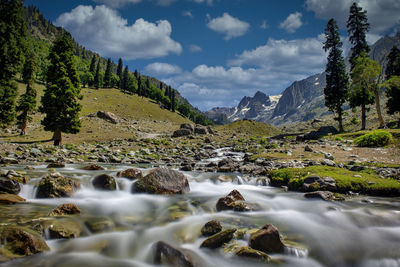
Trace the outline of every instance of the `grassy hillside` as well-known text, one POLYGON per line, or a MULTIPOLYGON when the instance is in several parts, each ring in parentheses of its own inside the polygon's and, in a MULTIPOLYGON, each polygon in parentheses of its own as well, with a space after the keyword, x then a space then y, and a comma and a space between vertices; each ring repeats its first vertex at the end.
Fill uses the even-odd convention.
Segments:
MULTIPOLYGON (((83 98, 81 102, 82 106, 81 116, 82 126, 80 133, 75 135, 69 134, 63 134, 64 139, 64 143, 98 142, 116 139, 138 138, 149 137, 161 134, 169 134, 178 127, 182 123, 190 123, 190 121, 179 114, 160 108, 159 105, 149 99, 123 93, 117 89, 101 89, 97 90, 84 88, 82 91, 83 98), (106 111, 111 112, 119 118, 120 122, 116 125, 96 117, 88 117, 87 115, 98 112, 96 111, 106 111)), ((4 135, 4 140, 15 142, 29 142, 50 140, 52 136, 52 132, 45 132, 39 122, 44 116, 37 112, 33 117, 33 121, 28 126, 27 135, 22 137, 18 135, 15 127, 13 133, 4 135)), ((44 85, 34 85, 38 92, 37 100, 40 104, 40 98, 43 94, 44 85)), ((24 84, 19 84, 19 94, 23 93, 25 86, 24 84)))

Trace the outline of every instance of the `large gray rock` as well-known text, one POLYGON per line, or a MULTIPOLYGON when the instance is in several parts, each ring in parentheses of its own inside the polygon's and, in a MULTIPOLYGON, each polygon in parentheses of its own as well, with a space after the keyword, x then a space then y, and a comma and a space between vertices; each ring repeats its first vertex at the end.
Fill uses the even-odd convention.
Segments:
POLYGON ((233 228, 231 229, 227 229, 219 232, 209 237, 205 240, 204 240, 200 246, 202 248, 216 248, 220 247, 224 244, 230 242, 228 241, 232 240, 236 231, 237 230, 233 228))
POLYGON ((57 173, 53 173, 43 177, 40 181, 38 188, 36 198, 49 198, 70 197, 78 189, 80 188, 80 183, 75 180, 70 178, 66 178, 57 173))
POLYGON ((99 111, 96 113, 97 117, 98 117, 107 121, 111 123, 116 124, 118 123, 118 119, 116 115, 110 112, 103 111, 99 111))
POLYGON ((102 175, 97 176, 92 180, 92 184, 94 187, 95 188, 99 190, 106 190, 111 191, 116 190, 116 182, 114 178, 113 177, 106 174, 102 174, 102 175))
POLYGON ((267 224, 256 232, 251 235, 249 243, 249 246, 254 249, 267 253, 283 253, 285 245, 283 243, 279 232, 277 228, 271 224, 267 224))
POLYGON ((192 134, 192 132, 188 129, 179 129, 175 131, 174 132, 172 136, 173 137, 177 137, 188 136, 192 134))
POLYGON ((4 177, 0 177, 0 192, 2 192, 12 194, 17 194, 20 192, 21 188, 20 184, 19 183, 15 181, 4 177))
POLYGON ((155 168, 148 173, 145 177, 139 178, 132 188, 132 192, 144 192, 152 194, 184 194, 190 191, 189 183, 185 175, 177 171, 172 170, 165 168, 155 168))
POLYGON ((143 177, 142 171, 136 168, 130 168, 125 170, 117 172, 117 177, 121 177, 131 179, 129 180, 134 180, 139 179, 143 177))
POLYGON ((154 246, 155 250, 154 260, 154 264, 160 265, 160 264, 169 266, 184 267, 190 267, 194 266, 190 258, 182 252, 181 251, 162 241, 158 241, 154 246))
POLYGON ((196 125, 195 130, 194 129, 195 134, 199 134, 202 135, 208 134, 208 129, 205 127, 200 125, 196 125))
POLYGON ((186 123, 185 124, 181 124, 180 127, 180 129, 187 129, 191 131, 191 133, 194 133, 195 128, 194 125, 186 123))

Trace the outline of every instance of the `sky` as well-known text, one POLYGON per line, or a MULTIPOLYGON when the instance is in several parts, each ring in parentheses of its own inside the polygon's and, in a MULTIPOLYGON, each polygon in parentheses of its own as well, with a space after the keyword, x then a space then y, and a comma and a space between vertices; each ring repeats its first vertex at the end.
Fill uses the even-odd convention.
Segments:
MULTIPOLYGON (((137 69, 140 73, 156 77, 175 88, 193 105, 204 111, 217 107, 235 107, 243 96, 253 96, 258 90, 270 95, 278 95, 293 82, 324 71, 326 62, 326 55, 322 48, 324 39, 324 29, 329 19, 334 18, 338 23, 343 42, 344 53, 347 54, 350 48, 345 27, 352 0, 56 0, 26 0, 24 5, 33 5, 39 8, 47 19, 69 31, 78 43, 106 58, 110 58, 116 63, 120 57, 132 72, 137 69)), ((355 0, 366 11, 371 28, 366 38, 371 44, 383 36, 393 34, 400 29, 400 0, 355 0)))

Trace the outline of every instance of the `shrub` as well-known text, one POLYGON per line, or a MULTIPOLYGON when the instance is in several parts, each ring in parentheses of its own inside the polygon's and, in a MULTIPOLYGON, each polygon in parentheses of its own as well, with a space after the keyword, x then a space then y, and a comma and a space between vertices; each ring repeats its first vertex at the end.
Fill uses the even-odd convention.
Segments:
POLYGON ((359 123, 359 120, 355 117, 354 116, 351 120, 351 124, 356 125, 360 124, 359 123))
POLYGON ((342 141, 343 140, 342 137, 338 136, 334 138, 336 139, 334 140, 338 141, 342 141))
POLYGON ((385 131, 381 130, 377 130, 366 134, 359 137, 354 140, 354 141, 357 146, 364 147, 382 147, 387 145, 393 141, 392 135, 389 133, 385 131))

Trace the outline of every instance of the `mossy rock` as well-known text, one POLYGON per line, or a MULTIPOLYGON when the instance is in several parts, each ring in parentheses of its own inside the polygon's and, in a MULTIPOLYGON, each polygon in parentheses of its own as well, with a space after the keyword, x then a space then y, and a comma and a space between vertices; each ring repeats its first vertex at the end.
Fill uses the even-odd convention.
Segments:
POLYGON ((80 188, 80 182, 70 178, 66 178, 62 176, 57 176, 47 175, 41 179, 38 188, 36 198, 51 198, 70 197, 76 190, 80 188))
POLYGON ((113 221, 110 218, 106 217, 90 217, 85 220, 85 224, 89 229, 90 231, 95 233, 102 232, 109 230, 115 227, 115 225, 113 221))
POLYGON ((25 199, 17 195, 11 194, 0 194, 0 204, 11 204, 24 203, 25 201, 25 199))
POLYGON ((30 229, 25 227, 15 226, 5 226, 0 228, 0 240, 1 244, 0 249, 0 256, 2 256, 0 259, 7 260, 35 254, 50 250, 48 246, 41 236, 36 232, 30 229), (5 239, 7 242, 3 243, 5 239))
POLYGON ((82 231, 81 225, 74 221, 75 220, 66 219, 63 219, 59 220, 47 221, 44 223, 44 227, 45 231, 48 230, 50 238, 53 239, 64 239, 75 238, 79 237, 82 231))
POLYGON ((232 228, 231 229, 227 229, 220 232, 207 238, 207 239, 203 241, 200 247, 203 248, 218 248, 232 240, 236 231, 236 229, 232 228))
POLYGON ((261 251, 253 249, 249 247, 241 247, 235 252, 236 256, 247 258, 250 258, 258 261, 265 262, 270 262, 271 260, 270 256, 269 256, 265 253, 261 251))
POLYGON ((81 211, 80 210, 76 205, 71 203, 66 203, 68 204, 62 204, 60 205, 56 208, 52 210, 49 214, 49 216, 60 216, 73 215, 80 214, 81 211))

